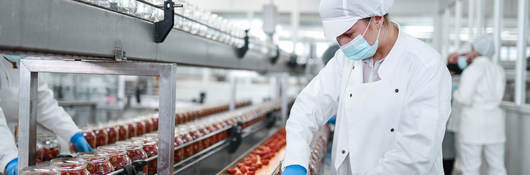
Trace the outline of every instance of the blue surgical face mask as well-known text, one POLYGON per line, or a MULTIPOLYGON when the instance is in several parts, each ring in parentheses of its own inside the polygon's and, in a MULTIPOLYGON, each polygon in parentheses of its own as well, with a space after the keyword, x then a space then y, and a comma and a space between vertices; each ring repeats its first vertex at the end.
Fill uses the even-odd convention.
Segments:
POLYGON ((381 26, 380 26, 376 41, 373 45, 371 45, 367 42, 363 36, 365 35, 369 27, 371 20, 370 21, 366 29, 362 35, 359 35, 353 39, 353 40, 342 46, 340 48, 346 57, 354 61, 356 61, 366 59, 372 57, 375 53, 377 49, 378 44, 378 40, 381 29, 381 26))
POLYGON ((459 56, 458 59, 457 63, 458 63, 459 68, 463 70, 468 66, 467 59, 465 56, 459 56))

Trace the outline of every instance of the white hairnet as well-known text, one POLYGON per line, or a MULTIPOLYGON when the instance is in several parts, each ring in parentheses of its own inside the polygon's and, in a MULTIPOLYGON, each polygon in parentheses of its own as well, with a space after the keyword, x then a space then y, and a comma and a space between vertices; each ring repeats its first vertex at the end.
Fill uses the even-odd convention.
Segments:
POLYGON ((388 13, 393 3, 393 0, 321 0, 320 7, 320 15, 322 19, 323 23, 324 33, 327 38, 331 40, 336 41, 336 37, 342 34, 352 27, 356 22, 360 19, 376 16, 383 16, 388 13))
POLYGON ((461 55, 461 54, 465 54, 471 52, 471 44, 467 43, 468 44, 465 44, 460 48, 457 50, 457 53, 461 55))
POLYGON ((490 57, 491 59, 495 53, 495 45, 493 39, 494 38, 490 35, 484 35, 478 38, 473 41, 472 46, 475 50, 477 52, 483 56, 490 57))

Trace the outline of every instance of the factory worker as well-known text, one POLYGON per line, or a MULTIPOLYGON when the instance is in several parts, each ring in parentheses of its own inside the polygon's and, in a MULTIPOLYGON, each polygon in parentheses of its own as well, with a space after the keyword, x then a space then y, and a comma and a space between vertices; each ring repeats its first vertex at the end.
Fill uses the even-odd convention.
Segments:
MULTIPOLYGON (((18 153, 15 141, 14 133, 18 120, 19 74, 18 66, 21 56, 0 55, 0 138, 2 138, 2 142, 0 142, 0 172, 9 175, 13 175, 17 174, 18 153)), ((53 94, 46 84, 39 80, 38 95, 38 101, 37 122, 47 128, 51 130, 60 138, 64 140, 69 140, 79 152, 85 152, 92 151, 92 149, 82 135, 79 128, 75 124, 69 115, 64 111, 62 107, 59 107, 57 101, 53 98, 53 94)))
POLYGON ((485 159, 488 164, 488 175, 505 175, 504 156, 505 128, 505 120, 503 112, 500 106, 503 97, 505 86, 505 75, 502 67, 494 63, 490 60, 494 53, 494 43, 491 36, 487 35, 476 39, 473 43, 467 58, 461 61, 464 69, 460 81, 459 88, 454 94, 454 99, 461 107, 461 114, 457 138, 459 156, 462 167, 463 175, 478 175, 482 159, 481 156, 484 150, 485 159))
POLYGON ((450 75, 439 53, 426 44, 401 31, 398 24, 390 21, 387 15, 393 3, 392 0, 367 1, 363 0, 322 0, 320 10, 325 36, 339 43, 340 48, 329 62, 298 96, 293 106, 286 125, 287 141, 285 158, 283 164, 283 175, 303 175, 310 171, 308 164, 311 156, 310 145, 314 132, 326 122, 332 114, 336 113, 336 124, 332 152, 332 163, 339 175, 443 175, 442 154, 442 142, 447 121, 450 111, 451 85, 450 75))

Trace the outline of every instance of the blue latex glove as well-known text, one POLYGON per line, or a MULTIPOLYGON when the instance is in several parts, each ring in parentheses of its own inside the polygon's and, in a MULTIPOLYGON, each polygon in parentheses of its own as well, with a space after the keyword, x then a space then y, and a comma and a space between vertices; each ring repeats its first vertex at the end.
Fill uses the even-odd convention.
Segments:
POLYGON ((84 135, 80 132, 74 134, 70 140, 70 141, 75 147, 78 152, 93 152, 93 150, 89 144, 88 143, 83 136, 84 135))
POLYGON ((8 163, 5 168, 5 171, 6 175, 17 175, 18 170, 17 166, 18 168, 18 158, 16 158, 14 159, 9 162, 8 163))
POLYGON ((305 168, 299 165, 291 165, 287 166, 284 170, 281 175, 306 175, 307 171, 305 168))
POLYGON ((335 124, 336 123, 336 119, 335 115, 331 117, 327 122, 329 124, 335 124))

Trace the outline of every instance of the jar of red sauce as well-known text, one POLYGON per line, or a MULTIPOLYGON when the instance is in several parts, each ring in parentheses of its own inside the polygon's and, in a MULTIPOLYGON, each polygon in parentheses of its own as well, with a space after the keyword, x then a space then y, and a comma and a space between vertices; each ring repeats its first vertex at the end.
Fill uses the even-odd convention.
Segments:
POLYGON ((146 133, 146 131, 145 126, 143 121, 137 121, 135 122, 136 130, 136 136, 140 136, 146 133))
MULTIPOLYGON (((157 155, 158 153, 158 149, 157 142, 153 139, 146 139, 144 140, 143 149, 146 153, 148 157, 152 157, 157 155)), ((148 173, 149 175, 153 175, 157 173, 157 159, 151 160, 153 161, 148 162, 148 173)))
POLYGON ((136 126, 135 123, 127 123, 128 131, 128 138, 135 137, 138 135, 137 132, 136 126))
POLYGON ((93 131, 96 137, 96 147, 101 146, 108 144, 109 137, 107 132, 106 132, 105 128, 96 128, 98 129, 94 129, 93 131))
POLYGON ((86 161, 83 160, 78 158, 62 158, 58 159, 53 159, 50 164, 52 168, 57 170, 60 174, 61 175, 90 175, 90 172, 86 169, 87 165, 86 161))
POLYGON ((181 137, 180 132, 175 132, 174 145, 176 150, 174 152, 174 163, 177 163, 184 159, 184 148, 181 148, 177 149, 179 146, 184 144, 184 143, 181 137))
POLYGON ((143 121, 145 129, 145 133, 149 133, 153 131, 154 131, 153 123, 151 119, 149 117, 148 119, 144 119, 143 121))
MULTIPOLYGON (((192 141, 193 141, 193 139, 191 135, 188 132, 186 128, 181 128, 180 131, 180 137, 183 143, 184 144, 188 143, 192 141)), ((192 156, 194 153, 193 148, 193 144, 184 147, 184 158, 186 158, 192 156)))
POLYGON ((48 161, 55 158, 59 155, 60 151, 59 145, 55 136, 39 136, 37 140, 38 141, 37 145, 36 156, 36 162, 38 163, 46 161, 48 161))
POLYGON ((116 127, 118 131, 118 140, 127 140, 125 139, 129 138, 128 133, 128 128, 127 124, 122 124, 124 123, 120 124, 116 127))
MULTIPOLYGON (((203 135, 198 129, 193 126, 192 126, 188 132, 194 141, 202 137, 203 135)), ((201 141, 197 141, 192 144, 193 148, 193 152, 194 154, 199 152, 204 148, 203 146, 203 142, 201 141)))
POLYGON ((113 166, 115 170, 116 170, 125 166, 132 163, 131 159, 128 157, 127 152, 124 148, 124 147, 116 145, 111 145, 113 146, 107 146, 99 147, 97 151, 98 152, 100 152, 105 153, 109 155, 109 160, 110 162, 113 166))
POLYGON ((106 133, 107 131, 108 137, 108 144, 112 144, 118 141, 120 137, 119 130, 118 126, 112 125, 114 126, 107 126, 105 129, 106 133))
POLYGON ((151 119, 153 127, 153 131, 157 131, 158 130, 159 118, 157 115, 156 117, 152 117, 151 119))
POLYGON ((85 160, 87 164, 86 168, 91 174, 92 175, 104 175, 110 173, 114 171, 114 167, 113 166, 109 160, 109 155, 105 153, 100 152, 97 152, 93 153, 83 153, 78 155, 78 158, 85 160))

